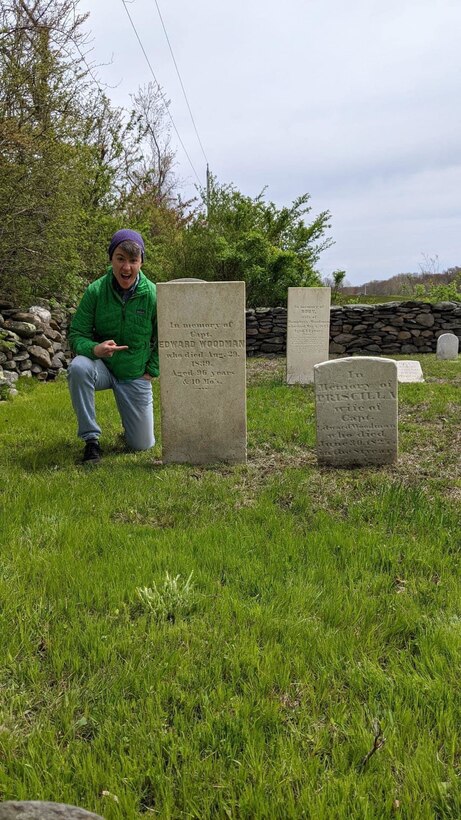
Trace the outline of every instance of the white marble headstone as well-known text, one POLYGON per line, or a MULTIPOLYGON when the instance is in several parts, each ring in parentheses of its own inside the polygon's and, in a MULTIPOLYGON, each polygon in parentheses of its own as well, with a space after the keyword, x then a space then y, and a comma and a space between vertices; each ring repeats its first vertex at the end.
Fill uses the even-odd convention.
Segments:
POLYGON ((449 333, 445 333, 438 337, 437 341, 436 358, 443 360, 455 360, 458 358, 459 346, 459 339, 455 334, 449 333))
POLYGON ((317 455, 319 464, 338 467, 388 464, 397 461, 398 449, 397 401, 398 397, 397 366, 394 360, 376 357, 349 357, 319 364, 314 367, 317 432, 317 455))
POLYGON ((292 287, 288 289, 286 380, 288 384, 308 384, 314 381, 313 365, 329 360, 329 337, 331 289, 326 287, 315 288, 305 287, 292 287))
POLYGON ((162 458, 164 463, 212 464, 218 462, 238 463, 246 461, 246 352, 245 329, 245 282, 180 282, 176 281, 169 283, 157 283, 162 445, 162 458))

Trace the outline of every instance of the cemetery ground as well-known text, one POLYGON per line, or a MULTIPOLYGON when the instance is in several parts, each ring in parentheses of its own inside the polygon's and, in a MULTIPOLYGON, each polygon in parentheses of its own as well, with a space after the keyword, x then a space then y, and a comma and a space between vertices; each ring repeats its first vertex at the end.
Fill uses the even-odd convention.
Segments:
MULTIPOLYGON (((235 467, 162 466, 160 440, 150 453, 125 453, 119 440, 119 422, 111 392, 97 395, 105 455, 99 468, 86 469, 76 463, 81 451, 65 383, 22 383, 19 397, 0 405, 1 568, 0 572, 0 799, 46 799, 76 804, 112 820, 154 815, 165 818, 459 818, 461 814, 461 699, 459 679, 461 656, 461 363, 420 356, 426 383, 399 385, 399 462, 394 466, 354 469, 319 468, 316 461, 314 386, 286 386, 283 359, 248 360, 248 464, 235 467)), ((154 385, 158 435, 160 431, 158 384, 154 385)))

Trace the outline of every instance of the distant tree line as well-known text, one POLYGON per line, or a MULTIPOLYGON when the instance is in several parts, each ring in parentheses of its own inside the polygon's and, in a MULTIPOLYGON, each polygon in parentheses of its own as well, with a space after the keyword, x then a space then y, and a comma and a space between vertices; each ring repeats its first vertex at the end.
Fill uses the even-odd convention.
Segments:
POLYGON ((461 267, 457 266, 449 268, 442 272, 434 270, 434 264, 429 265, 421 265, 421 271, 413 273, 400 273, 386 280, 373 280, 362 285, 343 287, 342 294, 349 296, 363 295, 374 296, 383 296, 422 297, 426 295, 435 295, 439 292, 441 298, 454 298, 461 295, 461 267))
POLYGON ((285 303, 287 286, 320 284, 317 265, 321 252, 332 243, 326 235, 330 216, 326 210, 307 223, 310 210, 308 193, 300 195, 291 205, 281 208, 266 200, 264 190, 254 198, 243 195, 233 185, 221 184, 212 176, 207 190, 198 190, 194 200, 184 201, 176 173, 167 102, 161 90, 150 83, 132 96, 132 111, 114 107, 97 82, 94 65, 88 62, 89 36, 85 29, 88 15, 78 13, 79 0, 0 0, 0 293, 19 302, 38 297, 53 298, 62 303, 73 303, 88 282, 102 274, 107 263, 106 249, 112 232, 125 225, 141 231, 146 243, 145 273, 157 282, 187 276, 217 280, 245 279, 249 304, 255 306, 285 303))

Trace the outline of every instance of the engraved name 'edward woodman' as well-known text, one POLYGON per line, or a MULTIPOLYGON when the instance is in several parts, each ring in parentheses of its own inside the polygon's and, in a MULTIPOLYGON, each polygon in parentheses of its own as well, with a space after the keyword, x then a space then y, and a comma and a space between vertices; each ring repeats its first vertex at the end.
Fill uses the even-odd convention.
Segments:
POLYGON ((182 463, 209 464, 221 461, 235 463, 246 461, 246 352, 245 329, 245 286, 243 282, 175 282, 158 284, 158 318, 162 423, 162 455, 164 463, 182 463))

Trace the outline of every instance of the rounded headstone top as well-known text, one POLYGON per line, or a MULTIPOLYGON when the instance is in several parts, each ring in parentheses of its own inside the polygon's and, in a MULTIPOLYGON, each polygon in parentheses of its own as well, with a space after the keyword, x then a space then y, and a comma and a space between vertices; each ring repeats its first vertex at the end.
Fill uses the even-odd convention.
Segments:
POLYGON ((437 338, 436 355, 437 359, 451 359, 455 360, 458 358, 459 348, 459 337, 452 333, 443 333, 437 338))
POLYGON ((208 280, 206 280, 195 278, 189 278, 185 277, 187 278, 180 278, 172 280, 167 281, 165 284, 186 283, 204 283, 208 280))
POLYGON ((78 807, 60 803, 37 801, 7 801, 0 804, 0 820, 105 820, 100 816, 78 807))

